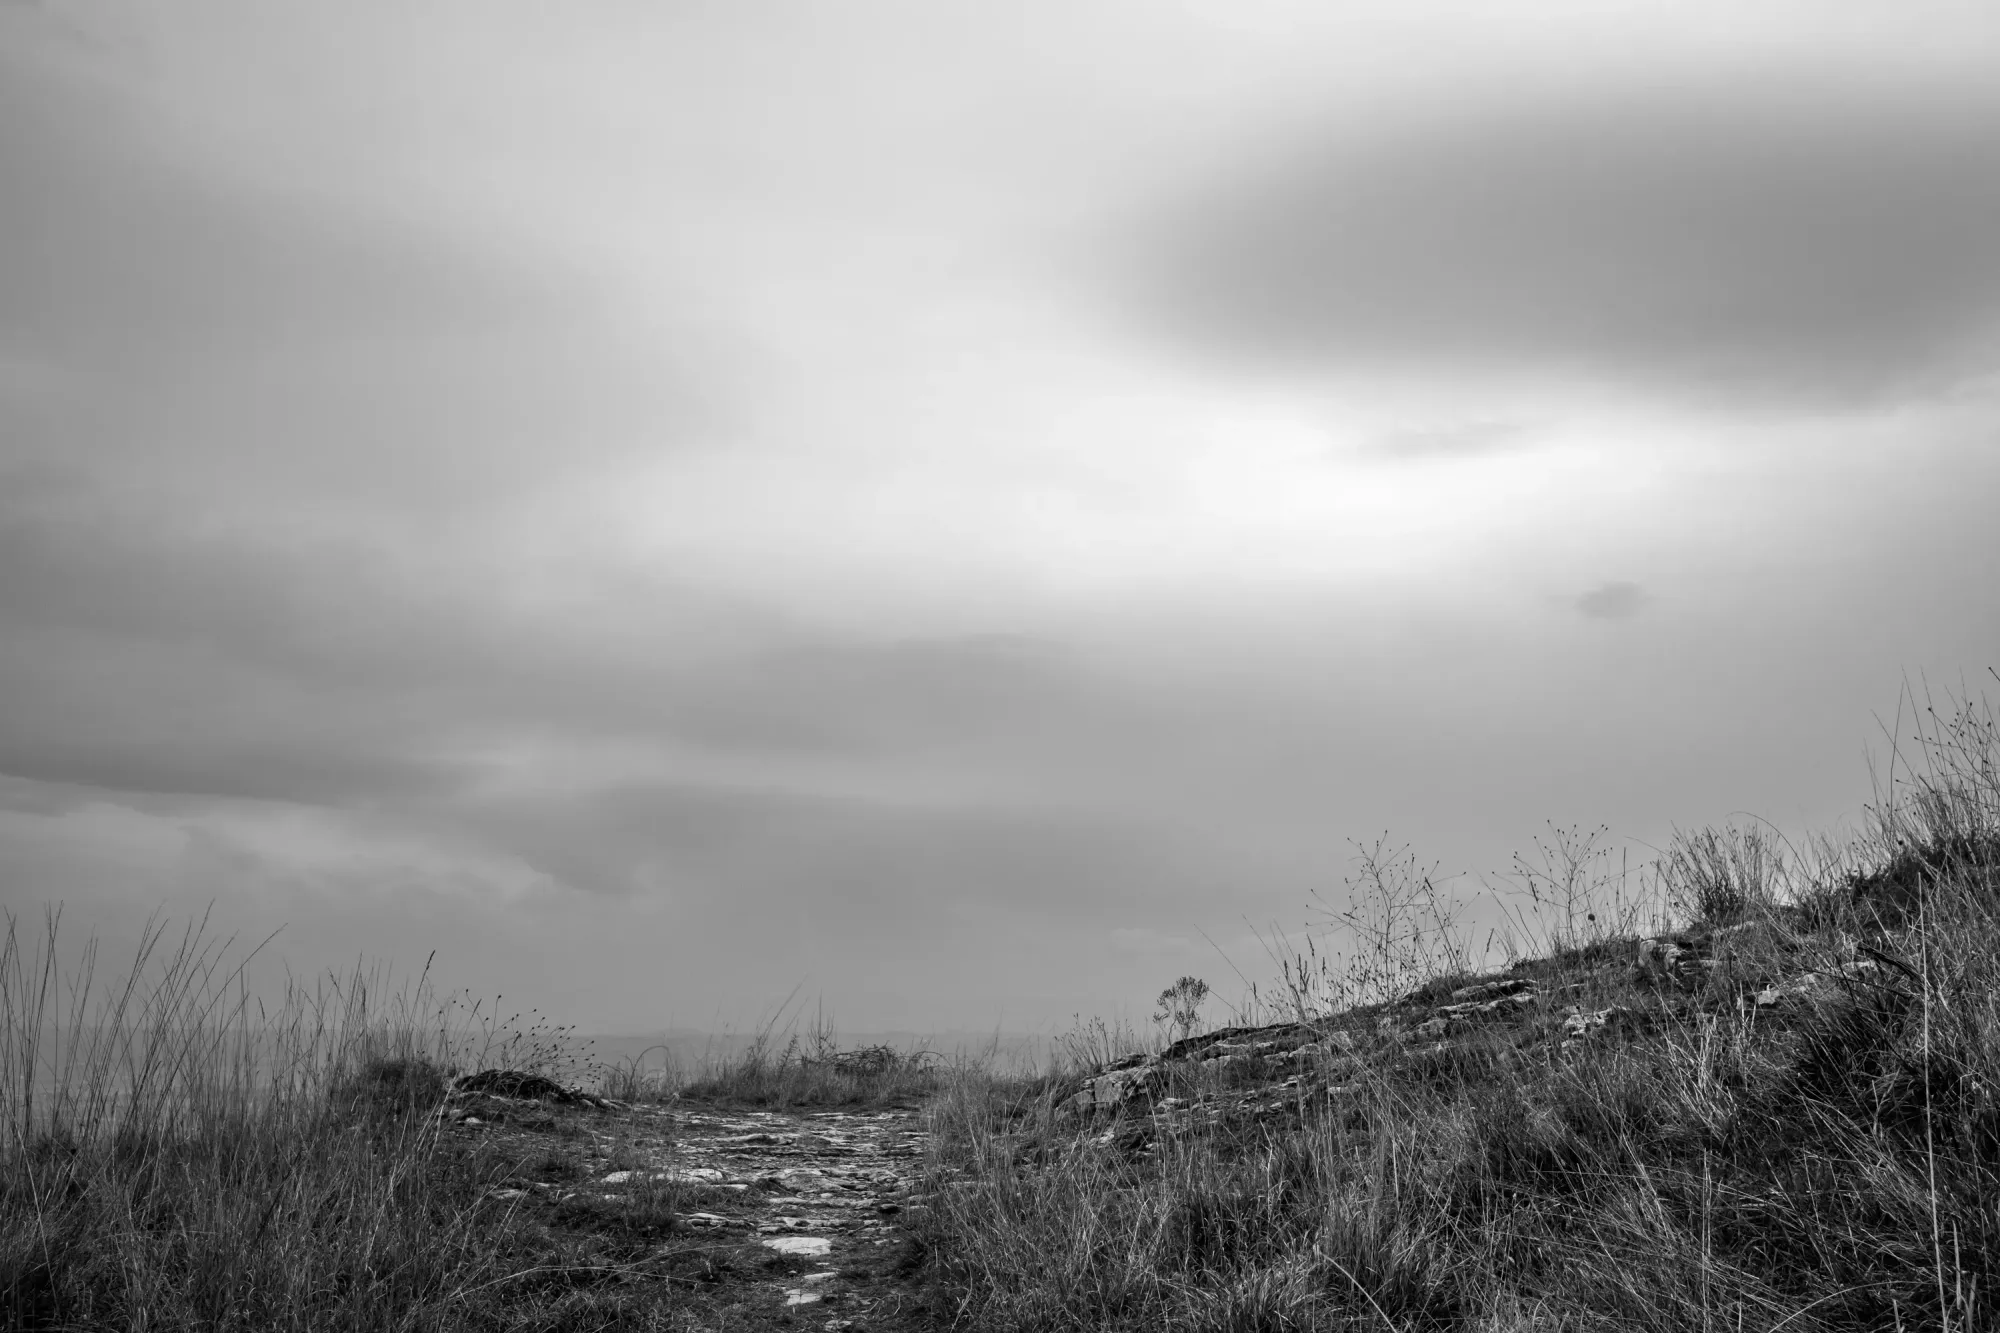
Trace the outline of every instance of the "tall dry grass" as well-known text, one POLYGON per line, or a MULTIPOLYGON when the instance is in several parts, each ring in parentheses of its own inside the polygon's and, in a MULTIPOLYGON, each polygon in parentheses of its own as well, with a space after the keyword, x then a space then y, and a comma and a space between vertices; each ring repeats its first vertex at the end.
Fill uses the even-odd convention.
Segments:
POLYGON ((59 911, 34 924, 7 913, 0 945, 0 1328, 436 1330, 651 1326, 675 1307, 670 1257, 659 1245, 682 1201, 671 1184, 599 1209, 586 1194, 551 1217, 516 1204, 523 1179, 578 1178, 593 1151, 613 1166, 645 1167, 662 1147, 622 1143, 629 1126, 573 1131, 583 1149, 513 1145, 448 1129, 437 1113, 455 1073, 497 1067, 542 1074, 624 1100, 696 1100, 785 1107, 906 1105, 935 1091, 943 1062, 922 1052, 841 1049, 832 1023, 766 1028, 748 1050, 657 1080, 632 1063, 606 1067, 567 1029, 535 1013, 502 1018, 468 996, 438 997, 424 975, 399 988, 377 971, 289 984, 275 1004, 260 1003, 245 980, 251 958, 198 922, 175 935, 150 922, 129 965, 106 978, 93 940, 66 959, 59 911))
MULTIPOLYGON (((1859 838, 1803 856, 1756 827, 1684 834, 1653 871, 1650 898, 1618 897, 1563 873, 1592 843, 1573 840, 1537 888, 1552 912, 1543 987, 1589 1006, 1626 1005, 1637 1035, 1561 1051, 1554 1012, 1435 1051, 1376 1044, 1341 1098, 1299 1096, 1294 1116, 1159 1133, 1144 1152, 1123 1131, 1065 1121, 1054 1100, 1063 1083, 961 1078, 933 1107, 935 1204, 920 1226, 934 1275, 966 1328, 1232 1330, 1380 1329, 1979 1330, 2000 1325, 2000 734, 1989 709, 1922 709, 1859 838), (1684 1004, 1603 962, 1633 953, 1618 927, 1667 909, 1698 934, 1733 925, 1731 955, 1684 1004), (1815 967, 1836 975, 1813 1004, 1767 1011, 1750 1000, 1757 988, 1815 967)), ((1471 970, 1425 880, 1405 874, 1378 879, 1392 894, 1358 909, 1378 953, 1296 984, 1288 998, 1322 1018, 1350 1000, 1471 970)))
POLYGON ((422 981, 396 992, 366 972, 289 989, 273 1009, 254 1001, 228 948, 198 924, 176 937, 151 922, 125 973, 101 985, 94 942, 71 968, 61 966, 60 916, 52 911, 38 930, 8 914, 0 964, 0 1323, 10 1328, 421 1329, 491 1326, 491 1294, 515 1273, 507 1215, 487 1195, 504 1168, 485 1154, 444 1146, 433 1116, 453 1059, 493 1048, 493 1032, 462 1006, 437 1002, 422 981))

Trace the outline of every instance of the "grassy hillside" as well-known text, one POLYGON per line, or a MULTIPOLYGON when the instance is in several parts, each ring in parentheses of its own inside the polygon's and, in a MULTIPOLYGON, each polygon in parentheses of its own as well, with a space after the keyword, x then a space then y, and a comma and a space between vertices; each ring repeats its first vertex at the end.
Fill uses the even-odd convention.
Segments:
MULTIPOLYGON (((939 1189, 922 1231, 937 1280, 953 1290, 967 1326, 1018 1329, 1761 1329, 2000 1329, 2000 751, 1990 713, 1927 721, 1917 773, 1899 772, 1866 837, 1801 865, 1753 830, 1712 830, 1683 838, 1659 868, 1656 905, 1669 927, 1643 938, 1611 929, 1618 915, 1583 887, 1565 905, 1554 949, 1484 977, 1446 970, 1387 1003, 1312 1005, 1312 987, 1294 987, 1311 1042, 1265 1069, 1249 1036, 1208 1048, 1230 1056, 1154 1062, 1150 1093, 1081 1119, 1083 1077, 957 1083, 933 1114, 939 1189)), ((1353 961, 1340 981, 1414 976, 1469 951, 1437 945, 1442 922, 1396 922, 1397 909, 1424 905, 1423 887, 1379 882, 1377 955, 1353 961)))

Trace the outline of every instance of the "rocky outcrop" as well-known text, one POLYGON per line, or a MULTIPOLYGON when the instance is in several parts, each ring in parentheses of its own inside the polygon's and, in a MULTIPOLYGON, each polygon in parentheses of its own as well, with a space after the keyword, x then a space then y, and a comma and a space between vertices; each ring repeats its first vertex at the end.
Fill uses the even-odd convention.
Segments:
POLYGON ((1757 1008, 1765 1010, 1814 1006, 1835 994, 1859 985, 1873 985, 1885 983, 1889 977, 1875 958, 1863 958, 1806 972, 1757 992, 1754 1002, 1757 1008))
POLYGON ((1761 920, 1718 927, 1702 927, 1685 933, 1640 939, 1634 947, 1635 963, 1632 978, 1638 984, 1686 988, 1700 984, 1716 967, 1741 955, 1768 947, 1772 932, 1770 923, 1761 920))
MULTIPOLYGON (((1431 1016, 1408 1028, 1408 1036, 1427 1041, 1439 1041, 1495 1019, 1517 1014, 1536 1004, 1540 998, 1538 984, 1529 978, 1512 978, 1491 981, 1463 987, 1451 993, 1453 1002, 1438 1007, 1431 1016)), ((1398 1030, 1398 1018, 1392 1013, 1379 1020, 1378 1027, 1393 1036, 1398 1030)))
POLYGON ((1451 991, 1442 1003, 1419 1004, 1413 999, 1320 1022, 1294 1022, 1225 1028, 1178 1041, 1155 1053, 1137 1053, 1103 1065, 1080 1078, 1059 1104, 1063 1114, 1080 1117, 1115 1117, 1124 1113, 1181 1112, 1226 1100, 1240 1106, 1268 1106, 1272 1100, 1351 1091, 1372 1056, 1384 1050, 1441 1044, 1452 1038, 1529 1013, 1541 1004, 1540 984, 1531 977, 1501 977, 1471 983, 1451 991))
POLYGON ((1395 1001, 1317 1021, 1229 1027, 1176 1041, 1158 1052, 1132 1054, 1083 1074, 1058 1099, 1065 1116, 1101 1121, 1227 1107, 1260 1110, 1353 1091, 1412 1056, 1438 1057, 1469 1041, 1519 1052, 1550 1045, 1560 1057, 1606 1042, 1633 1040, 1673 1016, 1731 1007, 1787 1022, 1846 991, 1895 979, 1875 956, 1803 969, 1797 943, 1778 918, 1627 941, 1595 944, 1558 960, 1531 960, 1502 975, 1472 980, 1448 990, 1435 982, 1395 1001))
POLYGON ((1560 1050, 1569 1052, 1595 1039, 1606 1036, 1627 1035, 1648 1029, 1651 1025, 1651 1016, 1623 1005, 1613 1005, 1589 1012, 1579 1005, 1573 1005, 1562 1011, 1562 1034, 1560 1050))
POLYGON ((1639 941, 1636 948, 1638 978, 1658 985, 1679 986, 1697 982, 1713 961, 1699 956, 1692 941, 1682 938, 1648 938, 1639 941))
POLYGON ((521 1101, 535 1101, 566 1105, 582 1105, 604 1109, 608 1104, 606 1099, 568 1088, 544 1076, 515 1070, 490 1069, 458 1078, 451 1084, 448 1097, 463 1098, 479 1094, 521 1101))

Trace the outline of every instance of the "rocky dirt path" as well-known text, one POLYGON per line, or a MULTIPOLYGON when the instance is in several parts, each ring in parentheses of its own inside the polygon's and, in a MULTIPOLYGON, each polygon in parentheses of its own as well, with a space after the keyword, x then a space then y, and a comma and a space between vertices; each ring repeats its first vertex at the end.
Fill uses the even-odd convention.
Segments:
MULTIPOLYGON (((916 1187, 923 1146, 923 1130, 915 1110, 782 1112, 772 1111, 687 1110, 676 1113, 675 1150, 669 1172, 676 1179, 723 1196, 708 1209, 681 1214, 689 1229, 746 1232, 775 1255, 814 1263, 806 1272, 784 1272, 773 1280, 787 1306, 857 1304, 883 1269, 884 1251, 900 1243, 895 1220, 916 1187)), ((848 1326, 833 1319, 827 1327, 848 1326)))
POLYGON ((538 1213, 547 1227, 574 1243, 596 1243, 600 1257, 662 1284, 661 1304, 685 1315, 685 1328, 807 1327, 837 1332, 924 1327, 909 1280, 911 1260, 898 1220, 918 1187, 925 1136, 919 1109, 783 1110, 615 1102, 532 1085, 454 1090, 442 1115, 448 1132, 478 1138, 519 1165, 510 1182, 493 1190, 495 1199, 538 1213))

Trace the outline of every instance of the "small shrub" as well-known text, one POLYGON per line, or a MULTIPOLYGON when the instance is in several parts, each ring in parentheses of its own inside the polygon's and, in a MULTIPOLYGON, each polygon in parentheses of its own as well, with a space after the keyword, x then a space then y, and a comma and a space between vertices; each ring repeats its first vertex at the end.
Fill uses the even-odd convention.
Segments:
POLYGON ((1691 920, 1721 927, 1736 924, 1755 909, 1772 907, 1778 898, 1776 885, 1785 872, 1782 855, 1760 828, 1740 829, 1732 826, 1721 829, 1707 829, 1691 834, 1678 832, 1661 869, 1673 907, 1691 920))
POLYGON ((1209 994, 1207 982, 1192 976, 1183 976, 1160 993, 1153 1021, 1166 1030, 1170 1042, 1182 1039, 1192 1034, 1199 1021, 1200 1011, 1209 994))
POLYGON ((357 1067, 335 1083, 328 1095, 328 1102, 335 1115, 375 1123, 402 1121, 431 1114, 442 1104, 448 1087, 445 1072, 434 1063, 419 1056, 373 1057, 362 1058, 357 1067))
POLYGON ((1851 873, 1846 880, 1847 898, 1862 921, 1878 929, 1896 929, 1915 921, 1925 897, 1947 881, 2000 900, 2000 837, 1953 834, 1931 843, 1900 842, 1886 863, 1873 871, 1851 873))

